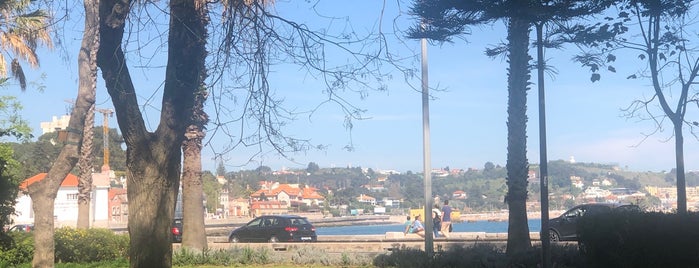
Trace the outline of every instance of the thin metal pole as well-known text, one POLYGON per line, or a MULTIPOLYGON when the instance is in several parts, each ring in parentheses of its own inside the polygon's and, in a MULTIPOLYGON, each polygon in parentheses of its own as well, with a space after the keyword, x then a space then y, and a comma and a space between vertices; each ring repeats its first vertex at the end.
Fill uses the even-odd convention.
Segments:
MULTIPOLYGON (((432 201, 432 193, 430 147, 429 109, 428 69, 427 56, 427 40, 424 38, 421 39, 421 57, 422 79, 422 104, 423 126, 423 154, 424 192, 425 204, 423 220, 425 224, 425 250, 428 256, 433 256, 434 252, 433 243, 432 201)), ((424 21, 421 26, 424 28, 424 21)))
POLYGON ((538 80, 539 115, 539 132, 540 154, 540 184, 541 216, 541 228, 540 237, 542 248, 542 267, 545 268, 551 267, 551 258, 549 234, 549 213, 548 190, 547 146, 546 135, 545 104, 544 75, 543 36, 542 32, 543 22, 535 23, 537 34, 537 58, 538 80))

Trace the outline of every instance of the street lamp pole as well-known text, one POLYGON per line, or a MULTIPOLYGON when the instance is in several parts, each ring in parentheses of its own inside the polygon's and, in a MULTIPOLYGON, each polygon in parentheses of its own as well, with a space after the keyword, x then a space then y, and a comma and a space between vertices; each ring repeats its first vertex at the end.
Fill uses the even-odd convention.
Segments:
MULTIPOLYGON (((423 129, 423 163, 424 185, 424 193, 425 203, 423 220, 425 224, 425 250, 428 256, 433 256, 434 252, 433 241, 433 237, 432 204, 432 194, 430 146, 429 110, 429 98, 428 75, 427 50, 427 40, 423 37, 421 40, 421 58, 422 80, 422 107, 423 129)), ((425 25, 424 20, 421 25, 424 31, 425 25)))

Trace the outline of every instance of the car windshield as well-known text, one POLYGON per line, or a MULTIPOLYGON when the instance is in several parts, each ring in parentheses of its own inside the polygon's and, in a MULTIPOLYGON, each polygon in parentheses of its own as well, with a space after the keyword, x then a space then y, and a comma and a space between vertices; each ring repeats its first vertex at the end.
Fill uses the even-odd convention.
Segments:
POLYGON ((259 226, 260 226, 262 221, 262 218, 257 218, 253 220, 246 225, 252 227, 259 226))

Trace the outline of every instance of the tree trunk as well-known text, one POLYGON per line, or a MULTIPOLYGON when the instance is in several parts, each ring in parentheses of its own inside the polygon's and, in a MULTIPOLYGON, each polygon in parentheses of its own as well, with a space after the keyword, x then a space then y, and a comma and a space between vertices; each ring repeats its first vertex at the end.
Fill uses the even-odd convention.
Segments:
MULTIPOLYGON (((182 177, 183 183, 182 191, 183 211, 183 229, 182 246, 193 250, 202 251, 207 248, 207 242, 205 228, 203 201, 203 183, 201 175, 202 168, 201 161, 201 150, 204 134, 197 126, 190 126, 188 129, 185 142, 183 144, 183 151, 184 155, 183 160, 183 173, 182 177)), ((211 197, 208 202, 219 202, 211 197)))
MULTIPOLYGON (((94 128, 94 121, 95 105, 93 104, 89 109, 85 119, 85 123, 83 131, 82 145, 80 151, 80 158, 78 162, 79 177, 78 186, 78 211, 77 228, 86 229, 90 227, 90 205, 93 182, 92 179, 92 161, 94 157, 92 153, 93 148, 94 128)), ((89 48, 96 53, 98 43, 94 42, 94 47, 89 48)), ((94 71, 96 77, 96 65, 93 60, 94 71)), ((94 89, 96 84, 91 87, 94 89)), ((96 82, 96 78, 92 81, 96 82)))
POLYGON ((527 250, 531 245, 526 210, 528 163, 526 156, 526 126, 527 122, 526 109, 526 97, 530 75, 528 47, 529 41, 529 23, 523 19, 511 18, 508 27, 509 63, 508 90, 509 94, 508 103, 508 119, 507 123, 508 129, 507 161, 506 165, 508 192, 505 198, 509 208, 508 237, 506 253, 510 255, 527 250))
MULTIPOLYGON (((34 194, 35 195, 30 194, 32 201, 32 207, 35 213, 34 226, 34 245, 35 249, 32 264, 33 267, 54 267, 54 253, 55 249, 54 240, 54 206, 55 192, 54 195, 34 194)), ((47 183, 43 190, 49 188, 47 183)), ((49 180, 48 176, 43 180, 49 180)), ((32 184, 35 185, 40 182, 32 184)))
POLYGON ((683 120, 673 120, 674 129, 675 137, 675 147, 676 167, 677 181, 676 185, 677 191, 677 212, 680 214, 686 214, 687 212, 686 178, 685 174, 683 138, 683 120))
POLYGON ((131 79, 121 46, 126 20, 129 14, 130 0, 106 0, 101 3, 100 14, 100 30, 101 38, 98 60, 109 93, 112 98, 119 126, 127 146, 127 191, 129 202, 130 267, 171 267, 172 251, 170 230, 180 178, 181 158, 181 147, 187 125, 191 125, 196 93, 202 84, 205 77, 204 66, 206 55, 206 26, 208 21, 206 5, 196 0, 173 0, 169 2, 171 16, 168 43, 168 58, 161 111, 161 121, 154 133, 147 132, 139 107, 134 86, 131 79))
POLYGON ((84 126, 85 118, 88 111, 95 103, 95 92, 94 87, 96 79, 96 70, 94 63, 94 51, 90 51, 90 47, 94 47, 94 42, 98 42, 97 27, 97 13, 98 3, 94 0, 84 0, 85 13, 85 29, 78 60, 79 74, 80 78, 77 99, 68 124, 66 141, 57 159, 44 179, 28 186, 28 191, 32 201, 32 205, 35 215, 34 247, 33 267, 54 267, 55 252, 54 239, 54 202, 61 183, 76 164, 79 158, 78 151, 82 139, 80 131, 84 126))

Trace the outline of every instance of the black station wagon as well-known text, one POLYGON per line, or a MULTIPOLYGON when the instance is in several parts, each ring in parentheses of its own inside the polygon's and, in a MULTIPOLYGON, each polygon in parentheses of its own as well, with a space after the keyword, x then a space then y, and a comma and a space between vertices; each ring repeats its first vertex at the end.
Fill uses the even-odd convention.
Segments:
POLYGON ((590 203, 576 206, 565 212, 558 217, 550 219, 549 224, 549 237, 550 241, 577 241, 577 222, 585 215, 589 215, 593 214, 626 211, 636 211, 641 212, 641 210, 638 206, 630 204, 608 203, 590 203))
POLYGON ((230 243, 247 242, 269 242, 273 243, 280 242, 313 242, 317 240, 316 230, 307 218, 293 215, 266 215, 255 218, 245 225, 234 230, 230 234, 228 239, 230 243))

